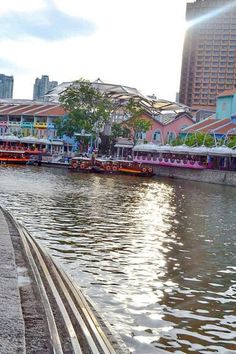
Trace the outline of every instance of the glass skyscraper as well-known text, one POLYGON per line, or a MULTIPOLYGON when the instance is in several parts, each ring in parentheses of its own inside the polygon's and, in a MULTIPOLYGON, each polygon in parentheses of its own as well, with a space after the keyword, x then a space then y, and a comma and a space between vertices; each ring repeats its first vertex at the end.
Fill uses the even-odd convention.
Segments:
POLYGON ((47 101, 47 100, 44 96, 49 90, 57 86, 59 82, 55 81, 50 82, 49 80, 49 76, 45 75, 42 75, 41 79, 37 78, 36 77, 33 91, 33 100, 42 101, 47 101))
POLYGON ((7 76, 3 74, 0 74, 0 98, 12 98, 13 96, 13 88, 14 80, 13 76, 7 76))

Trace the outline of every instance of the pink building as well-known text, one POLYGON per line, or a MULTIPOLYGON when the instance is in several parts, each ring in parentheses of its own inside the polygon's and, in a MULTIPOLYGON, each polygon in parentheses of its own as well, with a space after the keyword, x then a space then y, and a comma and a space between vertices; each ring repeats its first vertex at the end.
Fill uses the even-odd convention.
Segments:
POLYGON ((177 138, 181 130, 193 124, 194 122, 191 115, 186 112, 183 112, 176 115, 161 115, 157 118, 154 118, 150 115, 146 113, 141 116, 140 118, 150 121, 152 125, 151 129, 145 133, 145 132, 138 133, 138 136, 136 136, 136 140, 140 142, 147 141, 145 142, 150 142, 158 144, 165 144, 169 143, 176 138, 177 138))

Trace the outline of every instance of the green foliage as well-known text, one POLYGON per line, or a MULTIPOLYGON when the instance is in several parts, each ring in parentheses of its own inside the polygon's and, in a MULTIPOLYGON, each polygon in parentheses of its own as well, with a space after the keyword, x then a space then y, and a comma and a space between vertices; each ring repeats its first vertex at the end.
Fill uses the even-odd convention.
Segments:
POLYGON ((152 125, 153 124, 149 121, 148 120, 136 117, 136 118, 130 120, 127 124, 129 127, 133 129, 135 133, 142 132, 146 132, 151 129, 152 125))
POLYGON ((103 95, 100 91, 93 87, 89 81, 82 79, 73 82, 61 95, 59 99, 60 103, 68 113, 68 117, 60 122, 56 122, 57 129, 59 135, 65 134, 71 137, 74 133, 79 132, 83 129, 88 133, 99 132, 105 123, 109 121, 111 112, 114 108, 114 104, 110 99, 103 95))
POLYGON ((134 138, 138 132, 146 132, 150 129, 152 125, 151 122, 139 117, 144 113, 144 110, 140 107, 138 103, 136 103, 132 98, 127 101, 125 105, 122 106, 123 112, 128 118, 127 120, 122 122, 123 123, 113 123, 112 126, 112 139, 114 140, 119 137, 127 138, 131 138, 132 133, 133 131, 134 138))
POLYGON ((236 147, 236 136, 231 136, 229 137, 228 138, 226 144, 229 148, 233 148, 236 147))
POLYGON ((183 145, 184 143, 184 139, 183 138, 178 136, 177 138, 171 141, 171 145, 174 146, 183 145))
POLYGON ((130 133, 131 135, 130 129, 128 127, 124 126, 120 123, 113 123, 111 129, 111 138, 114 140, 119 137, 128 138, 130 138, 130 133))
POLYGON ((152 126, 152 122, 145 119, 137 117, 133 117, 135 118, 132 118, 127 122, 126 123, 129 128, 133 131, 134 135, 134 142, 136 142, 136 137, 138 133, 144 132, 144 133, 150 130, 152 126))

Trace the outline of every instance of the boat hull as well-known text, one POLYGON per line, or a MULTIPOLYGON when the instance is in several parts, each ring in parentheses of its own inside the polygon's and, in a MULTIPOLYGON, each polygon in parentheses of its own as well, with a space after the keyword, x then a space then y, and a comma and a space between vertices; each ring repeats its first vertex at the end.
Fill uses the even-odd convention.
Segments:
POLYGON ((134 161, 103 160, 101 159, 89 160, 77 159, 73 159, 70 167, 71 171, 82 172, 94 173, 103 174, 122 174, 136 176, 149 177, 154 175, 153 169, 152 167, 141 164, 134 161))

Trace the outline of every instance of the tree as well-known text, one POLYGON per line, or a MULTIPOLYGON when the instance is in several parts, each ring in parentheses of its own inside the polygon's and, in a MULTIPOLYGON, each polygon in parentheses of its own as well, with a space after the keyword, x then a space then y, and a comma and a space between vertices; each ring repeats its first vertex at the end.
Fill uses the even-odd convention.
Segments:
POLYGON ((227 140, 226 145, 231 148, 235 148, 236 146, 236 136, 230 136, 227 140))
POLYGON ((59 102, 68 113, 68 116, 64 120, 56 122, 58 134, 60 137, 64 134, 71 136, 84 130, 85 132, 98 135, 105 123, 109 121, 111 113, 114 108, 112 100, 108 98, 95 88, 92 85, 89 81, 82 79, 75 81, 60 95, 59 102))
POLYGON ((150 130, 152 126, 151 122, 143 118, 141 118, 144 112, 144 109, 132 98, 126 102, 126 103, 123 108, 124 112, 124 116, 126 115, 127 120, 121 123, 120 124, 120 132, 123 134, 119 136, 130 138, 133 134, 133 138, 135 144, 138 133, 144 132, 145 133, 149 130, 150 130))
POLYGON ((133 137, 134 143, 136 143, 138 134, 143 132, 144 133, 145 133, 152 128, 152 123, 148 120, 147 120, 143 118, 135 117, 133 118, 132 118, 126 123, 129 128, 133 131, 133 137))

